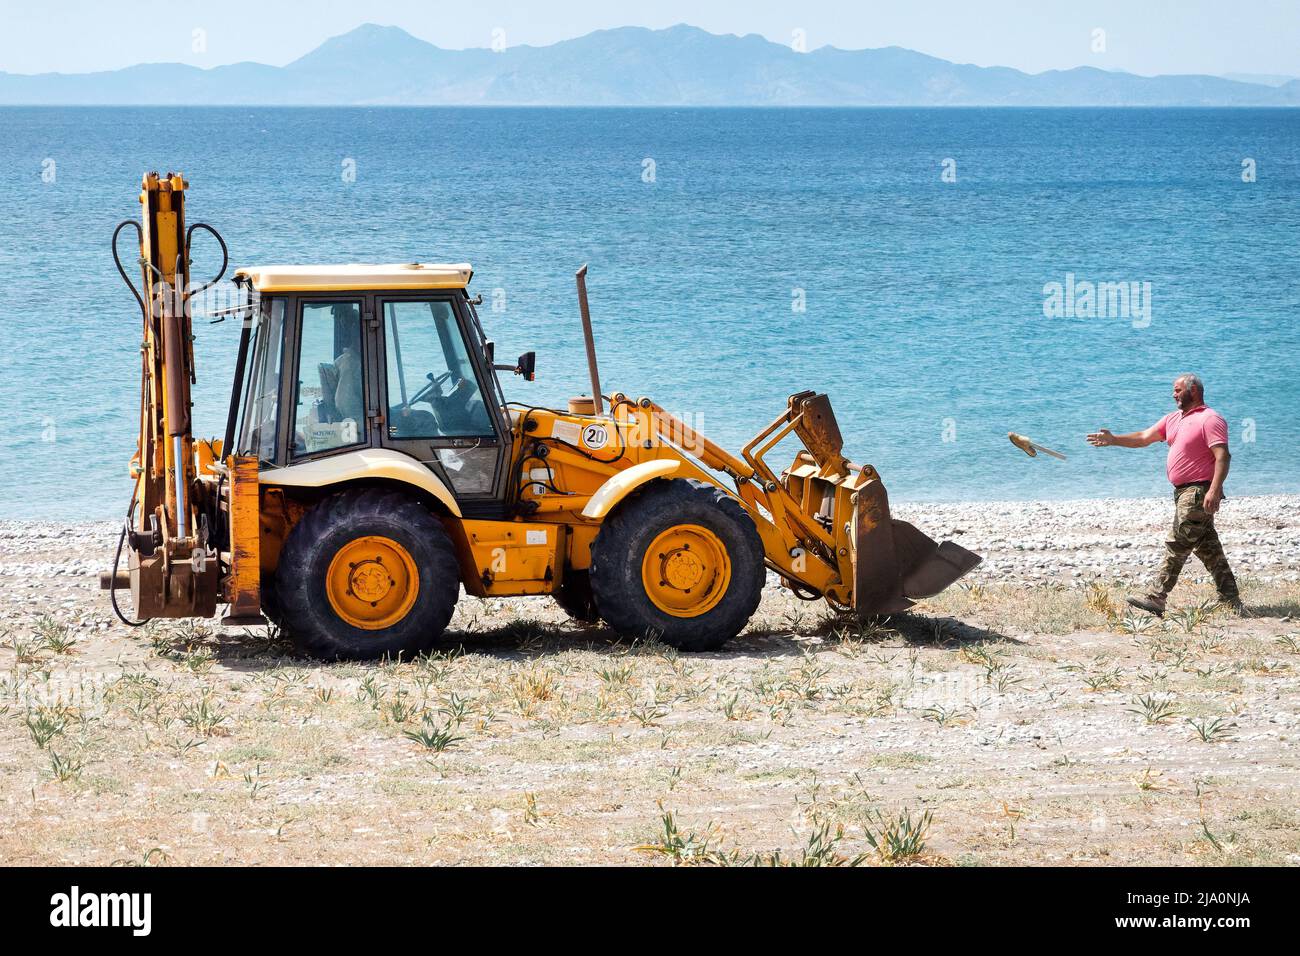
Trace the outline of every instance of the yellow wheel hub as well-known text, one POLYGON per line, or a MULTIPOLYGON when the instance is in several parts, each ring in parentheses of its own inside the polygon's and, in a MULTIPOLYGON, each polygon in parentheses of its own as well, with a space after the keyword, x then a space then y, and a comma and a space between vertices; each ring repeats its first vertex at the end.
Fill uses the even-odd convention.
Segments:
POLYGON ((709 529, 696 525, 678 525, 664 531, 653 540, 644 555, 642 565, 642 579, 647 595, 655 606, 666 613, 678 617, 693 617, 701 615, 715 607, 722 599, 728 588, 731 571, 730 558, 721 540, 709 529))
POLYGON ((415 561, 404 547, 390 538, 378 536, 365 536, 347 543, 334 556, 327 572, 326 592, 334 612, 350 625, 367 630, 381 630, 399 623, 410 611, 418 596, 419 576, 415 561))

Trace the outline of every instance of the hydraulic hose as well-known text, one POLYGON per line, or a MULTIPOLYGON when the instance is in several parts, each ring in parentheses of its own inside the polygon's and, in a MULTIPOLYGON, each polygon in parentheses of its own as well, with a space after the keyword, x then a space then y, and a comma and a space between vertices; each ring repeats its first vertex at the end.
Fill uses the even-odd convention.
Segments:
POLYGON ((222 236, 210 225, 201 222, 192 224, 187 230, 185 244, 187 262, 190 257, 190 250, 193 233, 197 230, 202 230, 210 234, 218 243, 222 251, 223 259, 221 267, 215 278, 205 284, 194 289, 188 294, 192 296, 202 292, 216 284, 224 277, 229 261, 228 248, 222 236))
POLYGON ((113 233, 111 243, 113 258, 118 271, 123 280, 137 300, 142 314, 142 318, 147 318, 147 310, 139 290, 129 277, 122 264, 117 246, 118 237, 123 229, 129 226, 135 228, 137 232, 137 245, 142 246, 143 241, 142 226, 133 220, 126 220, 118 224, 113 233))
POLYGON ((121 555, 127 534, 130 527, 136 502, 133 497, 120 533, 117 547, 113 563, 109 587, 110 601, 116 615, 122 623, 130 627, 139 627, 144 625, 147 621, 134 621, 127 618, 118 605, 116 598, 116 578, 119 568, 121 555))

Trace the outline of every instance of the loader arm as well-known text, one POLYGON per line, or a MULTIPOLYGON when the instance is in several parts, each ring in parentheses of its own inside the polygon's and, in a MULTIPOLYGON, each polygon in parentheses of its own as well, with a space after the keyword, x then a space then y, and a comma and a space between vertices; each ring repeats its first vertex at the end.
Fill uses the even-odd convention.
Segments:
POLYGON ((865 617, 894 613, 907 609, 917 599, 936 595, 980 563, 981 557, 951 542, 937 543, 911 524, 892 518, 884 485, 873 466, 852 464, 842 453, 842 437, 827 395, 806 391, 790 397, 786 410, 749 442, 737 459, 653 403, 649 403, 659 437, 685 449, 710 468, 727 473, 735 480, 737 495, 758 529, 768 565, 799 593, 826 598, 833 606, 853 609, 865 617), (793 433, 805 446, 789 469, 778 475, 766 462, 766 455, 793 433))

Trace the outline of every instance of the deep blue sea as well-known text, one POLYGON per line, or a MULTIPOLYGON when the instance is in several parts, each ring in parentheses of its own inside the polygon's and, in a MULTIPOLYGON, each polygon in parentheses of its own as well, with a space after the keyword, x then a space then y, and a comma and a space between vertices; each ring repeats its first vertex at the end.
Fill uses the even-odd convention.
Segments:
MULTIPOLYGON (((118 220, 137 217, 140 173, 181 169, 190 181, 188 218, 217 226, 239 264, 469 260, 484 319, 502 357, 537 350, 537 382, 505 381, 510 399, 557 404, 588 387, 572 273, 586 261, 604 390, 651 395, 733 450, 781 411, 789 393, 811 387, 830 392, 852 459, 876 464, 896 500, 1096 497, 1164 493, 1163 450, 1090 449, 1083 436, 1093 428, 1142 429, 1171 408, 1170 379, 1195 370, 1233 433, 1231 492, 1300 491, 1300 426, 1291 400, 1300 370, 1300 111, 1085 109, 256 109, 0 108, 0 517, 106 518, 125 512, 138 409, 139 314, 110 259, 107 240, 118 220), (1086 282, 1150 283, 1150 314, 1044 316, 1045 285, 1086 282), (1005 439, 1012 429, 1068 453, 1068 460, 1028 459, 1005 439), (1255 182, 1243 182, 1243 161, 1253 161, 1255 182)), ((197 431, 223 430, 238 327, 198 323, 197 431)), ((195 247, 196 278, 216 264, 215 249, 195 247)))

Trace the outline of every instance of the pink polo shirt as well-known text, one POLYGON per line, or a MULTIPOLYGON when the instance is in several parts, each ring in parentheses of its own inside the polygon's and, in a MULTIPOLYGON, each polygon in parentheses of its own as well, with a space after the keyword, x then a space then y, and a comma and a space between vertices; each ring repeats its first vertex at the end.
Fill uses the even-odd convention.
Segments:
POLYGON ((1214 474, 1215 459, 1210 449, 1216 445, 1228 445, 1227 425, 1223 417, 1208 407, 1203 405, 1184 413, 1179 410, 1167 414, 1155 426, 1161 439, 1168 443, 1167 472, 1169 481, 1176 486, 1194 482, 1210 482, 1214 474))

